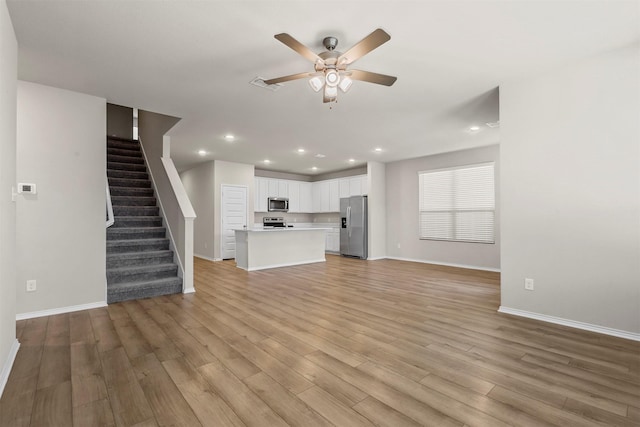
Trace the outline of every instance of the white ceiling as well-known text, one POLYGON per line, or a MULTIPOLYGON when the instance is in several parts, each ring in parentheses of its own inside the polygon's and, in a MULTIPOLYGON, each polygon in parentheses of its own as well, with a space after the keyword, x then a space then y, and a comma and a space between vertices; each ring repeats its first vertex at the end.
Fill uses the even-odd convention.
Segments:
POLYGON ((179 170, 185 170, 200 162, 215 159, 254 164, 259 168, 304 174, 323 173, 353 167, 346 159, 356 159, 356 166, 371 160, 385 162, 498 143, 499 131, 483 124, 499 120, 497 87, 502 83, 635 42, 640 38, 639 1, 600 1, 244 1, 36 1, 7 1, 19 44, 19 78, 106 98, 110 102, 183 118, 172 131, 172 156, 179 170), (355 63, 352 67, 399 77, 391 88, 357 81, 347 94, 339 94, 337 104, 323 104, 321 93, 314 93, 304 80, 288 82, 277 93, 248 84, 256 76, 267 78, 314 70, 312 64, 272 37, 284 31, 317 52, 323 51, 321 39, 329 34, 339 38, 338 51, 344 51, 380 26, 391 35, 391 40, 355 63), (237 135, 233 144, 223 140, 226 133, 237 135), (470 125, 481 125, 481 131, 469 132, 470 125), (207 150, 207 156, 199 157, 196 151, 207 150), (326 154, 325 159, 314 158, 315 153, 326 154), (268 158, 273 162, 267 166, 261 161, 268 158), (298 147, 308 151, 298 155, 298 147))

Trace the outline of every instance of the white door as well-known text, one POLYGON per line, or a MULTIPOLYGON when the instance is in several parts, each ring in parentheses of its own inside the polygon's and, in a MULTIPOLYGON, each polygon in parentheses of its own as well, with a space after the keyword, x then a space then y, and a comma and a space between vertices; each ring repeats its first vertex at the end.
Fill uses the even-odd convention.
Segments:
POLYGON ((222 201, 221 248, 221 259, 230 259, 235 258, 235 236, 234 229, 241 229, 247 226, 247 186, 221 185, 222 195, 222 201))

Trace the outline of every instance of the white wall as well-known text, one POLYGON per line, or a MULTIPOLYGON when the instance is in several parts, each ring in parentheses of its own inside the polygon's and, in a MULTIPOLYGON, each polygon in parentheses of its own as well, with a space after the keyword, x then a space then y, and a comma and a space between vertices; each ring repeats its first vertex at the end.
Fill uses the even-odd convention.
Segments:
POLYGON ((214 170, 214 162, 210 161, 199 165, 180 174, 181 179, 193 206, 197 216, 194 222, 194 255, 207 259, 214 259, 214 183, 215 179, 214 170))
POLYGON ((377 162, 368 162, 367 167, 368 189, 368 258, 373 259, 384 258, 386 255, 386 168, 385 164, 377 162))
POLYGON ((36 183, 38 195, 21 195, 17 201, 17 286, 16 313, 22 314, 88 304, 105 303, 105 256, 106 250, 105 207, 106 155, 105 143, 106 131, 106 99, 21 81, 18 85, 17 134, 17 182, 36 183), (37 279, 37 292, 26 293, 25 282, 29 279, 37 279))
POLYGON ((215 259, 221 258, 221 214, 222 210, 221 201, 221 185, 242 185, 248 187, 247 195, 248 221, 252 221, 254 210, 254 165, 215 160, 214 172, 215 176, 214 181, 214 256, 215 259))
POLYGON ((17 347, 15 321, 16 269, 15 264, 16 242, 16 207, 11 197, 12 189, 16 182, 16 106, 17 74, 17 44, 14 32, 5 1, 1 1, 0 6, 0 397, 5 386, 17 347))
POLYGON ((386 165, 387 247, 387 257, 398 258, 432 263, 490 270, 500 270, 500 192, 499 183, 496 178, 496 244, 487 244, 422 240, 418 238, 419 229, 418 214, 419 209, 418 190, 418 172, 427 170, 495 161, 496 176, 500 177, 499 145, 454 152, 389 163, 386 165))
POLYGON ((615 51, 528 79, 504 84, 500 89, 501 120, 502 252, 502 307, 635 333, 640 333, 640 50, 637 45, 631 48, 615 51), (525 291, 522 284, 525 277, 535 279, 535 291, 525 291))

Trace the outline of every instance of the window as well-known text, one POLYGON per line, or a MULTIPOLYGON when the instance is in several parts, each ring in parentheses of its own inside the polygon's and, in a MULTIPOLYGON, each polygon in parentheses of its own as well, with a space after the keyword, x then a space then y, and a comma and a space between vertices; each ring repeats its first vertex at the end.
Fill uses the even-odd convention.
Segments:
POLYGON ((489 243, 494 243, 495 196, 494 173, 494 163, 486 163, 460 167, 421 172, 419 174, 419 215, 420 239, 489 243))

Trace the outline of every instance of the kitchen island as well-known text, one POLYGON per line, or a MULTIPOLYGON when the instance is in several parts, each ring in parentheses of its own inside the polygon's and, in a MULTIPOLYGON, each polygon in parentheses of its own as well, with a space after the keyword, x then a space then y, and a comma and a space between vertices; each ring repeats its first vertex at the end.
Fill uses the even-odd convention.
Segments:
POLYGON ((267 228, 239 229, 235 230, 236 254, 236 263, 237 267, 250 271, 320 262, 325 262, 325 234, 328 228, 310 228, 286 227, 284 228, 267 228))

